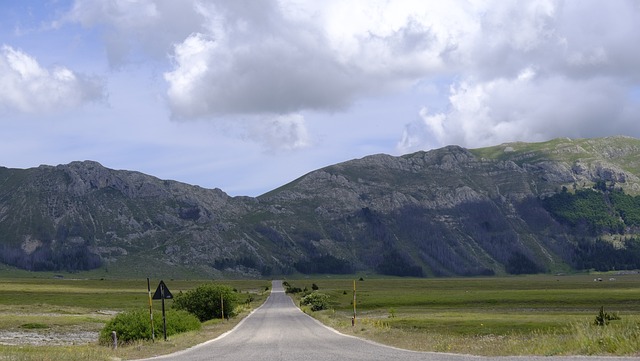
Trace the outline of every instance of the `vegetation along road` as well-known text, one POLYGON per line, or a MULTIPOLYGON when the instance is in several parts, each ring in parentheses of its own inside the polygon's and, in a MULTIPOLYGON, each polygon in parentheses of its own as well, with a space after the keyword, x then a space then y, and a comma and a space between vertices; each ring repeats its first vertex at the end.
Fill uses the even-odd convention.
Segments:
POLYGON ((280 281, 274 281, 271 295, 266 303, 249 316, 231 332, 217 339, 178 353, 154 358, 148 360, 198 361, 211 360, 239 361, 252 360, 268 360, 291 361, 306 360, 310 361, 389 360, 439 360, 462 361, 471 360, 475 361, 490 360, 551 360, 573 361, 598 360, 602 359, 619 361, 626 360, 639 361, 637 357, 586 357, 582 356, 566 357, 485 357, 440 353, 415 352, 392 348, 338 333, 324 326, 299 310, 285 293, 280 281))

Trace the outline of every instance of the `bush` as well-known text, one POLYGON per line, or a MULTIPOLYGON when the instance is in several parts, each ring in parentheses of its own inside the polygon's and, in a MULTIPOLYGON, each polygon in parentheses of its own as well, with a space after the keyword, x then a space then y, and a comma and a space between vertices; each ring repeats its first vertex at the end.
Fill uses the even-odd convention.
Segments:
POLYGON ((594 321, 594 325, 600 326, 604 326, 608 325, 610 321, 615 320, 620 320, 620 318, 616 313, 612 314, 606 313, 604 310, 604 306, 601 306, 599 313, 596 317, 594 321))
POLYGON ((290 285, 286 280, 285 282, 284 280, 283 285, 285 288, 285 293, 290 293, 294 294, 299 293, 303 291, 302 289, 298 287, 294 287, 290 285))
POLYGON ((329 297, 328 295, 317 292, 313 292, 301 298, 301 305, 309 305, 312 311, 317 311, 325 309, 328 307, 328 303, 329 297))
POLYGON ((205 284, 184 293, 181 292, 174 296, 173 306, 175 309, 184 310, 193 314, 202 322, 216 318, 222 318, 221 307, 221 299, 223 300, 224 306, 224 316, 227 318, 235 316, 235 309, 238 301, 236 295, 231 287, 225 285, 209 284, 205 284))
MULTIPOLYGON (((148 340, 152 339, 149 311, 142 309, 122 312, 106 323, 106 324, 100 333, 99 340, 101 344, 110 344, 112 331, 116 331, 119 343, 126 343, 138 340, 148 340)), ((165 312, 167 329, 167 336, 188 331, 197 330, 201 328, 201 324, 195 316, 185 311, 177 310, 165 312)), ((156 337, 162 334, 162 314, 158 312, 154 312, 154 322, 156 337)))

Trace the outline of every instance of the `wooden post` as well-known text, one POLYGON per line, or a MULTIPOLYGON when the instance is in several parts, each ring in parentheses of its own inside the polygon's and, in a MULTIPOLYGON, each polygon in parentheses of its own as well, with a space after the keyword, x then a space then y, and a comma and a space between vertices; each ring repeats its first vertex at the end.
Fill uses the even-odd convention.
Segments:
POLYGON ((111 335, 112 339, 112 346, 114 350, 117 349, 117 335, 116 331, 112 331, 111 335))
POLYGON ((221 291, 220 301, 221 299, 221 316, 223 323, 224 321, 224 303, 223 294, 221 291))
POLYGON ((354 279, 353 284, 353 311, 352 326, 355 326, 356 316, 356 282, 354 279))
POLYGON ((152 334, 152 341, 155 342, 155 334, 153 318, 152 301, 152 296, 150 286, 150 280, 148 277, 147 279, 148 290, 149 304, 150 319, 152 334))

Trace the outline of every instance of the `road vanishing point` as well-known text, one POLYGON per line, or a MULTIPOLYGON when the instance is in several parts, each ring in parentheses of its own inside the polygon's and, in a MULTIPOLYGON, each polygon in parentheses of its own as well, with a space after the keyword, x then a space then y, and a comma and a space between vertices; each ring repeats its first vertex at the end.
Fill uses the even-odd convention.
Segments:
POLYGON ((281 281, 273 281, 272 291, 266 302, 243 320, 231 331, 213 340, 177 353, 151 358, 144 360, 171 361, 331 361, 397 360, 402 361, 486 361, 490 360, 513 361, 537 360, 542 361, 594 361, 598 360, 617 361, 640 361, 638 357, 593 357, 577 356, 559 357, 525 356, 489 357, 441 353, 408 351, 386 346, 351 336, 341 334, 300 311, 295 305, 290 297, 285 294, 281 281))

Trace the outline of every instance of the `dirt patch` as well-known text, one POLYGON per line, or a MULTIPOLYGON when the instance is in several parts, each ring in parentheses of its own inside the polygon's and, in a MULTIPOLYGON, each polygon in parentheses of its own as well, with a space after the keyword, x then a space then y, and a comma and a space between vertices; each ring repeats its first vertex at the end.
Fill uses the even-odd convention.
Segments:
POLYGON ((99 310, 80 314, 70 314, 50 312, 31 313, 17 312, 0 312, 1 327, 0 328, 0 345, 23 346, 27 345, 40 346, 58 346, 90 344, 98 341, 99 333, 107 319, 118 312, 109 310, 99 310))
POLYGON ((0 332, 0 344, 7 345, 29 345, 42 346, 65 345, 74 345, 87 344, 97 342, 99 333, 94 331, 78 331, 60 332, 49 330, 36 331, 26 330, 4 330, 0 332))

